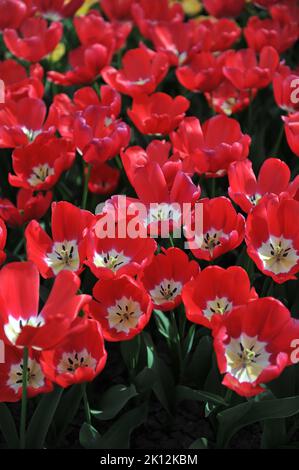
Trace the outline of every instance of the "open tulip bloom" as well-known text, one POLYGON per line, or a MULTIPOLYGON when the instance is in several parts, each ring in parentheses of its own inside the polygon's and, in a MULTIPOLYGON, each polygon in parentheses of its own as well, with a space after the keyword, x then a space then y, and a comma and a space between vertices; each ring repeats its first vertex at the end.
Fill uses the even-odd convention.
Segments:
POLYGON ((38 350, 44 350, 53 348, 63 340, 68 333, 82 306, 89 300, 89 296, 76 294, 80 286, 80 280, 75 274, 68 272, 61 273, 56 279, 49 298, 39 313, 39 288, 40 282, 38 268, 31 262, 24 263, 11 263, 3 267, 0 273, 1 283, 0 301, 1 305, 1 321, 4 340, 9 344, 16 346, 28 347, 38 350), (10 282, 14 282, 14 291, 9 288, 10 282))
MULTIPOLYGON (((176 449, 166 461, 161 451, 159 463, 177 463, 181 450, 234 448, 245 447, 242 435, 246 427, 246 448, 298 448, 299 363, 299 0, 0 0, 0 448, 67 449, 102 449, 99 464, 125 464, 132 468, 138 460, 113 457, 112 449, 176 449)), ((198 463, 196 452, 179 463, 198 463)))

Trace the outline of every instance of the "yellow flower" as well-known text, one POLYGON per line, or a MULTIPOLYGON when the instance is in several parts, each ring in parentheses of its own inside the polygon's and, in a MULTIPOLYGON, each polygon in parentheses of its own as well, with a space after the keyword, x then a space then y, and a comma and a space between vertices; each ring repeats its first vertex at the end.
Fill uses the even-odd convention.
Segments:
POLYGON ((186 14, 190 16, 193 16, 197 14, 201 11, 202 7, 200 0, 182 0, 182 2, 183 8, 186 14))
POLYGON ((83 4, 80 9, 76 12, 76 16, 84 16, 91 8, 91 7, 97 3, 98 3, 98 0, 85 0, 83 4))
POLYGON ((212 16, 200 15, 193 19, 196 20, 198 22, 209 20, 215 22, 217 22, 217 19, 214 17, 212 16))
MULTIPOLYGON (((192 16, 196 15, 201 11, 202 7, 201 1, 199 0, 180 0, 182 4, 184 11, 188 16, 192 16)), ((177 0, 170 0, 170 4, 177 3, 177 0)))
POLYGON ((64 44, 63 43, 59 43, 52 53, 48 55, 49 62, 50 61, 54 63, 59 61, 64 55, 66 51, 66 48, 64 44))

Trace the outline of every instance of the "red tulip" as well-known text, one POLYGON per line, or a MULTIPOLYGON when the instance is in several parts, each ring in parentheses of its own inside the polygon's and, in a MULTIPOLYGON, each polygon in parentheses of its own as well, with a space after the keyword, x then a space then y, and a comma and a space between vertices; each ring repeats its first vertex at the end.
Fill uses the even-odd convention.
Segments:
POLYGON ((170 248, 155 256, 150 264, 144 270, 140 278, 145 288, 151 297, 155 309, 166 311, 170 311, 177 307, 181 302, 181 295, 184 285, 191 279, 196 276, 199 270, 198 264, 194 261, 190 261, 186 253, 178 248, 170 248))
POLYGON ((226 172, 229 166, 234 161, 243 160, 248 157, 251 140, 249 136, 242 133, 239 123, 235 120, 222 115, 218 115, 207 120, 201 128, 199 121, 195 118, 185 118, 180 125, 177 131, 171 134, 171 138, 174 149, 179 154, 182 159, 188 160, 196 172, 201 173, 205 173, 211 177, 216 177, 223 176, 226 172))
POLYGON ((61 201, 57 203, 52 203, 52 216, 51 220, 52 232, 52 240, 36 220, 32 221, 28 224, 25 233, 28 259, 34 262, 44 278, 54 277, 62 271, 79 272, 86 257, 86 245, 85 238, 87 229, 93 221, 94 216, 89 212, 81 209, 65 201, 61 201))
POLYGON ((128 109, 128 116, 142 134, 156 134, 167 135, 177 127, 184 117, 186 112, 190 106, 190 102, 184 97, 179 95, 174 98, 165 93, 155 93, 149 96, 145 95, 140 95, 134 98, 132 106, 132 109, 128 109))
POLYGON ((95 10, 91 10, 86 16, 78 16, 74 18, 74 26, 77 34, 82 45, 87 46, 94 44, 100 44, 104 46, 109 50, 114 52, 124 46, 127 37, 131 30, 131 25, 128 23, 116 23, 118 22, 111 23, 104 20, 99 11, 95 10))
POLYGON ((278 283, 283 283, 291 279, 296 279, 296 275, 299 271, 299 235, 297 226, 297 222, 299 215, 299 202, 292 199, 287 195, 276 196, 272 195, 264 198, 257 207, 254 208, 248 216, 246 223, 246 237, 247 251, 249 255, 257 265, 258 269, 278 283))
POLYGON ((205 96, 210 106, 216 113, 220 113, 229 116, 245 109, 249 106, 251 102, 257 94, 257 90, 253 89, 249 90, 238 90, 229 80, 225 78, 218 87, 210 92, 206 92, 205 96))
POLYGON ((5 84, 5 98, 6 102, 10 100, 14 101, 18 101, 24 98, 29 98, 42 99, 44 92, 44 87, 42 82, 43 76, 43 69, 39 64, 31 65, 28 76, 26 69, 19 63, 12 59, 7 59, 0 63, 0 76, 5 84))
POLYGON ((217 52, 221 52, 231 48, 241 35, 241 29, 235 21, 227 18, 218 19, 209 17, 202 17, 200 22, 196 23, 197 27, 195 37, 198 42, 199 40, 199 50, 204 51, 217 52))
POLYGON ((83 157, 86 162, 99 163, 107 160, 116 156, 122 149, 128 145, 130 138, 130 128, 126 123, 118 119, 112 118, 109 110, 101 106, 91 105, 76 115, 74 122, 74 142, 77 149, 82 153, 83 157))
POLYGON ((55 49, 59 42, 62 36, 63 30, 62 24, 58 22, 52 22, 50 26, 47 25, 47 21, 39 17, 32 17, 26 19, 22 24, 19 30, 19 34, 15 29, 7 29, 4 31, 3 38, 6 46, 10 52, 19 58, 24 59, 30 62, 37 62, 45 57, 55 49))
POLYGON ((156 51, 166 53, 170 64, 176 66, 184 64, 188 59, 193 50, 201 46, 198 46, 198 38, 196 33, 198 28, 195 22, 190 21, 186 23, 180 22, 172 22, 153 25, 151 29, 151 40, 153 43, 156 51))
POLYGON ((253 2, 256 6, 267 9, 271 7, 273 5, 277 3, 277 0, 258 0, 253 2))
POLYGON ((112 67, 107 67, 103 70, 102 75, 105 81, 112 87, 124 94, 127 94, 133 97, 144 93, 149 94, 155 91, 158 85, 166 76, 169 67, 167 57, 164 53, 156 53, 146 48, 141 48, 133 49, 126 52, 122 60, 123 68, 119 70, 112 67))
POLYGON ((68 387, 74 384, 89 382, 93 380, 104 368, 107 360, 107 354, 105 349, 103 336, 99 324, 93 320, 85 320, 78 318, 73 324, 74 327, 78 326, 80 329, 69 334, 65 342, 59 346, 52 350, 43 352, 40 359, 43 371, 48 379, 64 388, 68 387))
POLYGON ((242 242, 244 238, 245 221, 243 216, 237 213, 229 199, 224 197, 218 197, 211 199, 201 199, 198 203, 202 204, 202 213, 203 221, 202 234, 198 233, 194 233, 194 220, 186 224, 186 237, 189 243, 189 247, 195 257, 209 261, 213 260, 239 246, 242 242))
POLYGON ((68 141, 54 137, 49 138, 48 136, 42 135, 36 138, 35 141, 25 147, 15 149, 12 156, 12 160, 13 170, 17 175, 9 174, 9 181, 12 186, 38 191, 39 190, 47 190, 53 187, 61 176, 62 172, 70 168, 74 162, 75 154, 72 144, 68 141))
POLYGON ((284 52, 295 44, 299 36, 298 25, 296 22, 287 22, 271 19, 261 19, 257 16, 253 16, 249 20, 246 27, 244 29, 244 33, 248 46, 249 47, 259 53, 266 46, 273 46, 278 52, 280 54, 284 52))
POLYGON ((245 0, 203 0, 203 4, 205 8, 209 14, 218 18, 225 17, 236 17, 240 15, 245 5, 245 0))
POLYGON ((94 299, 88 307, 88 311, 100 324, 103 330, 104 340, 111 341, 123 341, 131 339, 142 331, 149 322, 153 307, 150 298, 141 283, 128 276, 124 275, 119 278, 99 281, 93 287, 93 295, 94 299))
POLYGON ((277 71, 274 75, 273 80, 273 87, 274 97, 277 105, 283 110, 289 113, 294 113, 299 110, 299 72, 292 71, 288 66, 281 64, 277 71))
MULTIPOLYGON (((7 345, 5 347, 5 363, 0 363, 0 402, 16 402, 21 400, 22 396, 23 368, 23 353, 22 349, 7 345)), ((28 359, 27 382, 27 394, 29 399, 40 394, 52 392, 53 388, 51 381, 46 377, 42 369, 40 361, 41 353, 34 350, 30 350, 28 359)))
POLYGON ((215 321, 221 321, 236 307, 247 304, 251 300, 258 298, 255 289, 250 287, 250 280, 246 271, 242 268, 238 266, 231 266, 226 269, 216 266, 209 266, 200 272, 196 278, 188 282, 184 287, 182 293, 182 297, 185 307, 188 320, 211 329, 215 321))
POLYGON ((103 68, 110 63, 112 56, 112 51, 100 44, 94 44, 86 46, 80 46, 69 53, 68 61, 71 67, 72 68, 64 73, 53 71, 48 71, 48 79, 53 82, 60 85, 66 86, 91 83, 97 78, 98 78, 103 68))
MULTIPOLYGON (((102 279, 112 279, 120 276, 124 274, 134 276, 140 273, 151 261, 157 248, 157 244, 153 238, 140 236, 136 237, 131 236, 129 232, 124 238, 116 232, 117 226, 115 226, 115 234, 112 236, 104 236, 100 229, 100 225, 106 215, 101 215, 95 221, 92 229, 89 233, 87 239, 87 259, 86 263, 97 278, 102 279)), ((127 228, 132 217, 128 217, 127 228)))
POLYGON ((249 213, 262 199, 264 195, 271 194, 280 194, 287 191, 292 197, 295 193, 297 188, 297 183, 290 184, 290 170, 286 163, 276 158, 268 158, 261 166, 258 178, 255 177, 250 160, 245 160, 231 164, 228 171, 229 185, 228 191, 230 197, 235 203, 239 205, 244 212, 249 213))
POLYGON ((285 24, 290 23, 297 23, 297 26, 299 26, 299 20, 298 22, 299 14, 299 6, 297 0, 284 0, 280 2, 274 2, 269 6, 269 10, 272 18, 281 22, 285 24))
POLYGON ((251 301, 246 305, 238 307, 226 316, 214 332, 214 347, 220 372, 225 375, 222 384, 243 396, 249 397, 265 392, 264 384, 278 377, 290 362, 290 351, 292 340, 298 337, 298 327, 286 307, 274 298, 267 297, 251 301))
POLYGON ((146 167, 151 162, 156 162, 160 167, 164 175, 168 188, 172 186, 176 173, 183 168, 180 160, 173 157, 169 158, 169 154, 171 146, 170 143, 164 140, 161 141, 157 140, 152 140, 145 150, 138 146, 130 147, 121 153, 122 162, 128 178, 132 186, 134 186, 136 179, 136 169, 146 167))
POLYGON ((283 116, 284 126, 286 137, 289 145, 292 151, 299 157, 299 112, 286 116, 283 116))
POLYGON ((166 24, 172 22, 181 22, 184 17, 184 12, 182 7, 178 2, 170 6, 168 0, 151 0, 151 3, 147 0, 139 0, 133 4, 131 9, 133 18, 139 29, 142 35, 146 38, 150 38, 151 34, 152 27, 158 23, 166 24))
POLYGON ((8 199, 0 199, 0 216, 12 227, 24 225, 27 222, 33 219, 39 219, 44 216, 50 206, 52 199, 52 193, 49 191, 44 194, 39 192, 35 195, 33 191, 28 189, 20 189, 17 195, 17 204, 15 205, 8 199))
POLYGON ((16 102, 9 99, 0 109, 0 147, 5 148, 12 148, 22 146, 34 141, 38 136, 41 138, 51 137, 55 130, 55 129, 47 119, 46 121, 46 106, 43 100, 31 98, 23 98, 16 102), (30 108, 30 114, 28 111, 30 108))
POLYGON ((95 194, 99 194, 103 195, 112 194, 116 189, 118 185, 120 178, 120 171, 116 168, 111 167, 106 163, 98 163, 92 165, 89 180, 88 187, 89 191, 95 194))
POLYGON ((34 5, 39 13, 45 18, 51 21, 58 21, 62 19, 74 16, 76 12, 83 4, 84 0, 33 0, 34 5))
POLYGON ((176 73, 177 79, 183 86, 192 91, 197 91, 206 92, 211 91, 218 87, 223 79, 223 74, 222 69, 226 54, 215 57, 215 55, 209 52, 202 52, 192 56, 189 62, 182 66, 177 68, 176 73))
POLYGON ((38 270, 33 262, 18 262, 10 263, 2 268, 0 275, 1 282, 0 289, 0 310, 1 326, 4 336, 4 340, 9 344, 20 347, 28 347, 40 350, 51 349, 63 341, 72 330, 72 325, 83 305, 91 299, 88 295, 76 295, 80 285, 80 279, 72 272, 62 272, 56 279, 50 294, 43 308, 39 314, 39 292, 40 282, 38 270), (15 289, 10 289, 13 284, 15 289))
POLYGON ((81 88, 75 92, 72 101, 67 94, 56 94, 49 111, 49 120, 59 131, 62 136, 67 139, 73 139, 74 129, 74 121, 79 112, 84 110, 89 106, 99 106, 106 110, 108 116, 115 118, 120 114, 121 106, 121 99, 120 95, 117 91, 106 85, 100 86, 100 97, 92 87, 85 87, 81 88))
POLYGON ((106 16, 108 17, 110 21, 116 20, 123 21, 131 20, 132 18, 131 11, 131 7, 135 0, 101 0, 101 8, 106 16))
POLYGON ((279 56, 276 50, 271 47, 264 47, 261 51, 259 61, 257 60, 255 52, 251 49, 243 49, 228 53, 226 57, 225 64, 223 68, 223 72, 226 78, 232 82, 235 87, 241 90, 247 90, 264 88, 269 85, 279 64, 279 56))
POLYGON ((3 31, 7 28, 15 29, 19 28, 22 23, 26 17, 30 15, 30 9, 26 2, 21 0, 0 0, 0 31, 3 31))

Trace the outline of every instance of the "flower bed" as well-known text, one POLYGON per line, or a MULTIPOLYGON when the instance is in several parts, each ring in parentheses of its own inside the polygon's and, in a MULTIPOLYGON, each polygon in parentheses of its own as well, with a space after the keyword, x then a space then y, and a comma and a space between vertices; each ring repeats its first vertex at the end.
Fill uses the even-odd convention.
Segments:
POLYGON ((299 261, 299 45, 299 4, 297 0, 222 1, 114 0, 88 1, 0 0, 0 266, 0 448, 97 449, 146 449, 297 448, 299 401, 299 304, 298 283, 299 261))

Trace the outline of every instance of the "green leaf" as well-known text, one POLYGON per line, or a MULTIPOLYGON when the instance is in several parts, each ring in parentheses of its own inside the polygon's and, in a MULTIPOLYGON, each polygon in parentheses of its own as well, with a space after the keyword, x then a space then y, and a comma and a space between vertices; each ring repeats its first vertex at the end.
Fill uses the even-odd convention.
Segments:
POLYGON ((212 351, 213 351, 211 338, 208 336, 204 336, 198 343, 193 354, 191 356, 186 369, 186 374, 188 381, 192 381, 196 386, 201 388, 203 387, 209 372, 211 365, 212 351))
POLYGON ((139 407, 127 412, 118 419, 111 427, 102 437, 99 449, 129 449, 130 445, 129 444, 131 434, 133 431, 135 429, 145 422, 147 417, 147 404, 144 404, 139 407))
POLYGON ((287 367, 282 373, 279 377, 269 383, 268 387, 272 392, 276 398, 283 398, 295 396, 299 393, 299 364, 295 364, 291 367, 287 367))
POLYGON ((190 445, 189 449, 208 449, 208 440, 206 438, 202 437, 195 441, 190 445))
POLYGON ((157 399, 158 399, 169 414, 173 414, 174 405, 175 399, 175 385, 173 376, 170 369, 162 359, 156 356, 155 361, 154 368, 156 375, 156 380, 153 384, 153 390, 157 399))
POLYGON ((146 347, 147 355, 148 368, 152 369, 155 375, 156 380, 155 381, 152 388, 157 398, 170 415, 174 404, 174 380, 172 375, 168 367, 162 359, 157 355, 151 336, 147 333, 143 331, 143 339, 146 347))
POLYGON ((132 340, 126 341, 121 342, 120 347, 122 356, 128 370, 130 371, 135 369, 137 365, 139 357, 141 340, 140 339, 140 335, 136 335, 132 340))
POLYGON ((4 403, 0 403, 0 429, 7 444, 10 449, 15 449, 19 448, 19 440, 17 431, 15 423, 11 413, 8 407, 4 403))
POLYGON ((222 377, 219 371, 219 370, 215 354, 213 354, 209 372, 207 376, 206 380, 204 384, 204 390, 207 390, 214 394, 222 396, 225 393, 226 389, 222 384, 222 377))
POLYGON ((98 449, 100 448, 101 436, 95 428, 91 425, 85 422, 81 427, 79 437, 80 444, 85 448, 88 449, 98 449))
POLYGON ((226 401, 222 397, 208 392, 192 389, 186 386, 177 385, 176 390, 176 403, 186 400, 195 401, 210 402, 214 404, 219 405, 227 406, 226 401))
POLYGON ((134 381, 136 388, 140 394, 148 391, 152 389, 157 379, 153 370, 147 367, 146 367, 135 377, 134 381))
POLYGON ((91 412, 93 416, 100 420, 107 420, 112 419, 121 411, 131 398, 136 397, 138 394, 134 385, 133 384, 128 387, 118 384, 108 389, 102 396, 99 401, 99 410, 92 410, 91 412))
POLYGON ((299 413, 299 396, 296 396, 282 399, 266 400, 261 400, 258 402, 251 401, 246 403, 241 404, 227 410, 220 412, 217 416, 219 426, 217 440, 217 448, 225 448, 235 433, 244 427, 257 422, 269 419, 289 417, 299 413))
POLYGON ((171 337, 171 324, 168 316, 163 313, 162 311, 158 310, 154 310, 153 314, 157 327, 157 328, 161 335, 165 337, 169 341, 171 337))
POLYGON ((82 400, 82 389, 81 384, 76 384, 66 391, 62 397, 56 411, 54 420, 57 431, 58 436, 56 440, 56 446, 59 445, 66 431, 68 426, 73 420, 79 408, 80 404, 82 400))
POLYGON ((154 356, 155 354, 154 350, 150 347, 147 347, 147 363, 149 368, 152 368, 154 366, 155 358, 154 356))
POLYGON ((55 387, 54 391, 48 394, 45 394, 41 399, 32 417, 27 431, 26 440, 26 447, 30 449, 39 449, 43 448, 48 431, 52 422, 63 391, 63 389, 59 387, 55 387))
POLYGON ((269 419, 264 422, 261 446, 262 449, 275 449, 280 447, 286 444, 288 439, 287 440, 286 419, 269 419))
POLYGON ((196 325, 194 324, 192 324, 188 332, 184 341, 183 352, 183 358, 186 359, 187 359, 192 349, 196 333, 196 325))
POLYGON ((139 407, 125 413, 115 422, 113 424, 107 432, 101 436, 96 429, 86 423, 81 427, 80 434, 80 442, 82 446, 88 449, 129 449, 129 442, 132 431, 138 427, 146 421, 147 413, 147 405, 145 403, 139 407))

